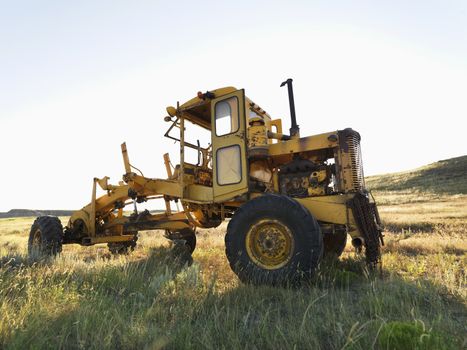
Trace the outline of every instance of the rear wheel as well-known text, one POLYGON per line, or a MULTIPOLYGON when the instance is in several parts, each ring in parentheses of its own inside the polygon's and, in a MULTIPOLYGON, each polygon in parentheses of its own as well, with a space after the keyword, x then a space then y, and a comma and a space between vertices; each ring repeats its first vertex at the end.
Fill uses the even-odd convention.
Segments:
POLYGON ((283 285, 296 282, 305 277, 309 277, 317 266, 322 256, 323 242, 320 228, 315 218, 299 203, 288 197, 272 194, 267 194, 247 202, 238 209, 229 223, 225 239, 226 247, 226 254, 232 269, 243 282, 251 282, 257 284, 283 285))
POLYGON ((331 233, 323 235, 324 250, 324 254, 326 257, 330 256, 339 257, 343 252, 346 246, 347 238, 347 232, 339 232, 337 233, 331 233))
POLYGON ((52 216, 41 216, 35 220, 31 228, 28 243, 28 252, 29 256, 39 256, 43 257, 48 256, 54 256, 58 254, 62 251, 63 227, 58 217, 52 216))
POLYGON ((112 242, 108 243, 108 246, 109 250, 112 254, 119 255, 123 255, 128 254, 134 250, 137 244, 137 236, 135 235, 134 239, 130 241, 124 242, 112 242))
POLYGON ((183 245, 188 251, 191 255, 193 253, 196 247, 196 237, 195 230, 190 228, 186 228, 176 231, 165 230, 165 237, 175 243, 175 245, 183 245))

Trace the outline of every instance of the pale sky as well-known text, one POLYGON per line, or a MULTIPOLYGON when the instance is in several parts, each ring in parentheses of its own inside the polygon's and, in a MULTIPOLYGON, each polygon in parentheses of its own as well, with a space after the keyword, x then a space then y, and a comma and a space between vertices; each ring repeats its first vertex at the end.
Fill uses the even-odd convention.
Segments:
POLYGON ((111 183, 117 183, 124 173, 119 144, 126 140, 131 162, 149 177, 166 177, 161 155, 169 150, 175 163, 178 157, 178 145, 162 137, 168 125, 163 121, 166 106, 186 101, 202 91, 228 86, 246 89, 246 94, 274 117, 282 117, 287 130, 290 126, 287 93, 279 84, 289 77, 293 78, 298 122, 303 136, 352 127, 361 133, 365 174, 369 175, 410 169, 439 160, 467 154, 465 131, 467 112, 467 1, 457 1, 218 1, 16 1, 0 1, 0 126, 1 182, 0 212, 15 208, 53 209, 77 209, 90 202, 92 177, 111 176, 111 183))

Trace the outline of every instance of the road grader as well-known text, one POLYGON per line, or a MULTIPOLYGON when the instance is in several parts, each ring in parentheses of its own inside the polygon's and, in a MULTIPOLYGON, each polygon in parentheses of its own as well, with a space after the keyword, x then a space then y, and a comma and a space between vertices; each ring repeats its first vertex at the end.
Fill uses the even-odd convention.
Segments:
POLYGON ((159 229, 170 240, 181 242, 189 254, 194 251, 196 244, 196 228, 210 228, 219 226, 225 219, 229 220, 225 237, 226 255, 232 269, 243 282, 278 285, 298 281, 311 275, 324 256, 338 256, 342 254, 349 235, 356 250, 364 251, 368 265, 375 266, 380 263, 383 240, 380 220, 375 202, 365 187, 359 133, 349 128, 301 138, 295 115, 292 78, 280 85, 287 86, 291 118, 290 133, 283 133, 282 119, 273 119, 267 112, 245 95, 245 90, 228 87, 202 92, 183 104, 167 107, 167 116, 163 119, 170 124, 165 136, 178 142, 180 147, 179 165, 172 166, 169 155, 163 155, 167 174, 167 179, 147 178, 131 164, 125 142, 121 146, 125 173, 118 185, 109 184, 109 177, 94 178, 91 202, 72 214, 64 229, 58 217, 46 216, 38 217, 31 227, 28 248, 30 254, 55 255, 61 252, 63 244, 79 244, 85 246, 106 243, 112 253, 127 253, 136 246, 138 231, 159 229), (188 124, 200 127, 211 133, 208 146, 188 141, 188 124), (157 198, 165 200, 165 212, 138 211, 138 204, 157 198), (188 151, 197 153, 197 161, 188 162, 185 156, 188 151), (98 186, 105 192, 97 197, 98 186), (174 210, 173 202, 177 203, 178 210, 174 210))

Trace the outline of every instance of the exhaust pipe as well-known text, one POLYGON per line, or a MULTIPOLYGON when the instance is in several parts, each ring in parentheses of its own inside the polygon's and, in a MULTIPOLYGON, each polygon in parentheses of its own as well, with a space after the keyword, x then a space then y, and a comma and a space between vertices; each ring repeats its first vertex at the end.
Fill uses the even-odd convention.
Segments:
POLYGON ((280 86, 282 87, 287 84, 288 90, 289 103, 290 107, 291 121, 290 135, 291 137, 295 136, 299 136, 299 127, 297 124, 296 119, 295 108, 293 90, 292 81, 294 81, 290 78, 283 82, 282 82, 280 86))

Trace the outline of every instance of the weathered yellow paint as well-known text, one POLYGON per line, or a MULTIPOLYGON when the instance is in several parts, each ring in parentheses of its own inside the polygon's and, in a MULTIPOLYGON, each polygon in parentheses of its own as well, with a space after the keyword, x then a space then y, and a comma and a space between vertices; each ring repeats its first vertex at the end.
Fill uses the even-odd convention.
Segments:
POLYGON ((185 197, 184 195, 185 200, 190 202, 207 203, 212 203, 213 201, 213 188, 211 187, 194 184, 193 184, 186 186, 185 193, 185 197))
POLYGON ((121 146, 122 153, 124 165, 125 173, 127 173, 127 174, 131 172, 131 167, 127 150, 126 144, 124 141, 121 146))
MULTIPOLYGON (((201 99, 197 96, 180 105, 180 109, 181 111, 190 109, 191 108, 200 104, 205 103, 205 102, 206 101, 201 99)), ((225 87, 212 90, 208 91, 214 94, 215 98, 218 98, 236 91, 238 90, 234 87, 230 86, 231 87, 225 87)))
POLYGON ((294 198, 307 208, 315 217, 319 221, 330 223, 347 225, 351 225, 355 224, 352 215, 349 215, 350 211, 347 208, 346 202, 354 196, 351 194, 344 195, 334 195, 300 198, 294 198))
POLYGON ((357 238, 364 239, 358 229, 351 209, 347 207, 347 201, 351 199, 355 194, 342 194, 340 195, 333 195, 313 197, 303 198, 294 198, 299 202, 313 214, 317 220, 326 223, 346 225, 349 235, 353 238, 357 238))
POLYGON ((282 128, 282 120, 280 119, 273 119, 275 120, 271 120, 270 125, 270 131, 275 132, 279 134, 281 134, 283 133, 282 128), (276 130, 274 130, 273 131, 272 126, 275 126, 276 128, 276 130))
MULTIPOLYGON (((288 140, 289 136, 283 134, 282 119, 272 119, 269 114, 244 95, 244 90, 238 90, 232 86, 213 90, 208 94, 197 96, 180 105, 166 108, 174 126, 180 128, 180 163, 172 174, 168 155, 163 156, 168 179, 156 179, 144 177, 133 172, 125 142, 121 146, 125 173, 123 182, 116 186, 108 184, 108 178, 94 179, 91 203, 71 215, 68 227, 72 228, 74 221, 81 220, 85 225, 86 239, 91 243, 120 242, 132 240, 134 235, 124 235, 124 229, 135 225, 129 222, 129 217, 123 216, 122 205, 133 203, 128 191, 135 193, 139 199, 143 198, 163 197, 166 204, 165 214, 148 215, 141 219, 153 229, 179 230, 193 225, 192 216, 186 207, 193 207, 194 214, 199 226, 207 210, 211 219, 214 212, 224 218, 224 208, 232 211, 248 200, 259 196, 266 192, 279 192, 279 178, 277 169, 297 156, 320 162, 332 157, 336 159, 336 176, 341 186, 338 190, 346 194, 334 195, 324 195, 325 189, 308 189, 309 198, 294 198, 308 209, 319 222, 346 225, 352 237, 360 236, 352 213, 346 204, 356 191, 354 166, 350 151, 341 146, 340 132, 336 131, 301 138, 297 136, 288 140), (198 148, 185 141, 185 127, 189 127, 187 120, 211 131, 212 148, 202 149, 203 164, 197 166, 185 162, 185 147, 198 148), (223 184, 218 182, 218 151, 236 145, 240 151, 240 182, 223 184), (238 108, 234 111, 238 117, 238 130, 226 135, 218 136, 215 131, 215 104, 235 96, 238 101, 238 108), (257 179, 258 167, 268 168, 271 180, 266 189, 258 190, 252 185, 257 179), (174 200, 181 200, 186 211, 172 212, 169 203, 174 200), (99 184, 106 193, 97 198, 95 184, 99 184), (250 174, 250 161, 256 162, 251 168, 250 174), (209 165, 209 157, 212 161, 212 170, 209 165), (112 212, 118 208, 118 216, 112 212)), ((329 175, 325 170, 318 170, 316 176, 318 183, 329 175)))
POLYGON ((69 221, 69 225, 79 219, 83 221, 91 237, 95 235, 95 229, 93 223, 93 219, 106 214, 114 208, 116 202, 120 201, 125 202, 130 199, 128 195, 129 189, 136 189, 141 196, 151 196, 161 194, 163 194, 175 197, 180 197, 181 193, 180 187, 177 181, 157 179, 151 179, 132 173, 126 175, 129 185, 115 186, 104 195, 94 200, 89 204, 80 210, 73 213, 69 221))
MULTIPOLYGON (((72 226, 72 223, 79 219, 83 221, 87 229, 88 234, 91 236, 95 236, 95 231, 93 218, 98 217, 99 213, 107 212, 112 209, 117 201, 121 201, 125 202, 128 198, 128 189, 130 188, 127 184, 122 186, 116 186, 114 189, 109 191, 104 195, 94 200, 94 195, 91 203, 84 207, 80 210, 73 213, 69 220, 68 226, 72 226)), ((94 193, 94 187, 92 192, 94 193)))
POLYGON ((286 265, 293 256, 295 243, 293 235, 290 229, 279 221, 272 219, 263 219, 253 225, 246 234, 245 241, 245 246, 250 259, 260 266, 268 270, 273 270, 278 269, 286 265))
POLYGON ((134 235, 120 235, 118 236, 108 236, 92 237, 88 240, 86 240, 86 243, 89 244, 110 243, 113 242, 126 242, 131 241, 134 239, 134 235))
POLYGON ((230 199, 248 192, 248 169, 246 155, 246 120, 244 104, 244 90, 237 90, 218 98, 212 100, 211 107, 211 122, 213 126, 212 137, 213 161, 213 186, 214 202, 221 202, 230 199), (219 162, 221 155, 221 150, 226 150, 231 147, 238 147, 240 160, 240 181, 236 183, 221 184, 219 173, 219 162), (238 123, 237 130, 232 133, 218 136, 216 130, 216 117, 215 112, 216 104, 232 98, 237 98, 237 111, 233 110, 232 120, 238 119, 238 123))
POLYGON ((269 145, 269 156, 277 156, 287 154, 304 152, 323 149, 336 147, 338 145, 338 141, 332 141, 327 138, 332 135, 336 135, 337 138, 337 132, 326 133, 317 135, 284 141, 269 145))
POLYGON ((179 182, 175 180, 153 179, 134 174, 128 175, 128 182, 129 186, 137 191, 141 195, 145 196, 152 195, 163 194, 168 196, 182 198, 182 190, 180 187, 179 182))

